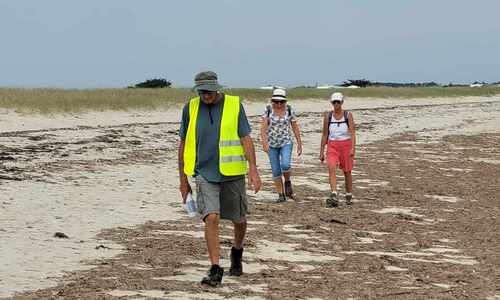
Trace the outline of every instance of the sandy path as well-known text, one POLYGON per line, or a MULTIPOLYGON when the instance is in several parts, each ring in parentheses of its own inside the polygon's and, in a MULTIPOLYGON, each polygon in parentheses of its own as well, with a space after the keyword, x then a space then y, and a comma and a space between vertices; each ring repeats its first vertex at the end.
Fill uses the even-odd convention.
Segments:
MULTIPOLYGON (((118 254, 122 246, 97 239, 96 234, 104 228, 129 227, 150 221, 173 220, 183 215, 178 202, 175 149, 178 109, 167 112, 97 113, 75 116, 34 116, 3 112, 0 124, 0 149, 1 163, 0 174, 12 180, 0 180, 0 238, 2 242, 0 246, 0 297, 11 295, 16 292, 54 286, 62 272, 91 267, 80 261, 108 257, 118 254), (71 239, 59 239, 52 237, 55 231, 63 231, 71 239), (112 249, 96 249, 100 244, 112 249)), ((482 98, 394 100, 366 99, 353 99, 346 103, 346 108, 354 111, 359 128, 359 144, 371 143, 402 133, 413 132, 431 142, 449 134, 458 135, 498 132, 500 128, 500 97, 482 98)), ((301 121, 306 148, 300 167, 314 166, 319 142, 319 112, 329 109, 327 103, 309 100, 293 103, 301 114, 301 121)), ((297 181, 325 191, 326 185, 298 177, 297 181)), ((247 110, 249 115, 256 115, 263 109, 262 104, 249 104, 247 110)), ((257 201, 269 201, 273 196, 268 190, 255 196, 257 201)), ((260 169, 268 169, 267 158, 259 151, 260 169)), ((253 135, 258 133, 258 117, 252 117, 253 135)), ((498 160, 492 157, 489 163, 498 164, 498 160)), ((269 180, 269 174, 265 173, 264 178, 269 180)))

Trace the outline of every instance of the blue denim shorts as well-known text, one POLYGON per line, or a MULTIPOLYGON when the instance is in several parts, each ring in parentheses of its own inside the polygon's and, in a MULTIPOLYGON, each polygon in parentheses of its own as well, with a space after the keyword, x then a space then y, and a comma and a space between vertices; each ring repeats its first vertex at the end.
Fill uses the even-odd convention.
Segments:
POLYGON ((276 147, 269 147, 269 152, 268 154, 272 170, 273 179, 280 178, 283 172, 288 172, 291 167, 291 156, 293 147, 293 143, 289 143, 280 147, 274 148, 276 147))

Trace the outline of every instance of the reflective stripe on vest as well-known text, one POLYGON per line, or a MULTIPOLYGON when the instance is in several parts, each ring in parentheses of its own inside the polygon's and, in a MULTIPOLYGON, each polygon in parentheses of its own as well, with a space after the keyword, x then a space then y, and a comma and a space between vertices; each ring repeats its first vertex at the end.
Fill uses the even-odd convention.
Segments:
MULTIPOLYGON (((221 174, 228 176, 244 175, 247 171, 247 163, 244 153, 244 149, 240 142, 240 138, 238 134, 238 122, 240 106, 239 97, 235 96, 225 95, 220 128, 219 149, 219 169, 221 174)), ((190 119, 185 142, 184 155, 184 173, 189 176, 193 176, 196 162, 196 124, 200 102, 200 98, 197 97, 190 100, 189 107, 189 113, 190 119)))

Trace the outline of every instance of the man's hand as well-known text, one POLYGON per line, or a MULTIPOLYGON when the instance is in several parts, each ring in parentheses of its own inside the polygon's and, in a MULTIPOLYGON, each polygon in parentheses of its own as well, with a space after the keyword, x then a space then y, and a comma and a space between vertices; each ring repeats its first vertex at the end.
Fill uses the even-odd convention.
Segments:
POLYGON ((319 160, 322 162, 324 162, 325 158, 324 151, 321 151, 319 156, 319 160))
POLYGON ((351 148, 350 155, 353 160, 355 156, 355 148, 353 148, 355 147, 351 148))
POLYGON ((251 166, 249 170, 248 176, 249 180, 249 184, 253 189, 256 194, 260 189, 262 184, 261 181, 260 176, 257 170, 256 166, 251 166))
POLYGON ((192 192, 191 186, 190 185, 186 177, 180 179, 180 184, 179 189, 181 193, 182 199, 182 203, 185 204, 188 193, 192 192))
POLYGON ((245 155, 246 160, 247 158, 249 168, 249 172, 248 176, 249 180, 249 185, 253 187, 254 192, 256 193, 260 190, 261 186, 261 181, 256 165, 255 149, 250 135, 240 138, 240 140, 244 149, 245 155))

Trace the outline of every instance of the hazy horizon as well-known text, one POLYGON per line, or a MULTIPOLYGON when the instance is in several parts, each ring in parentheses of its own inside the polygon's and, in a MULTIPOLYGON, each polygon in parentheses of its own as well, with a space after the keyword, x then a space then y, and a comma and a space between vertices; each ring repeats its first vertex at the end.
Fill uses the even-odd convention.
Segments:
POLYGON ((500 24, 496 13, 500 10, 500 2, 492 0, 466 1, 441 0, 364 2, 343 1, 261 1, 222 0, 215 2, 208 2, 192 0, 166 2, 157 0, 143 3, 127 0, 68 2, 60 0, 45 2, 22 0, 14 1, 0 0, 0 31, 3 37, 0 59, 0 87, 107 88, 120 88, 152 78, 166 78, 172 81, 174 87, 190 87, 195 73, 204 70, 215 70, 219 75, 220 83, 229 87, 258 87, 270 84, 288 86, 338 84, 348 79, 366 79, 379 82, 428 82, 466 84, 476 81, 499 82, 500 24))

